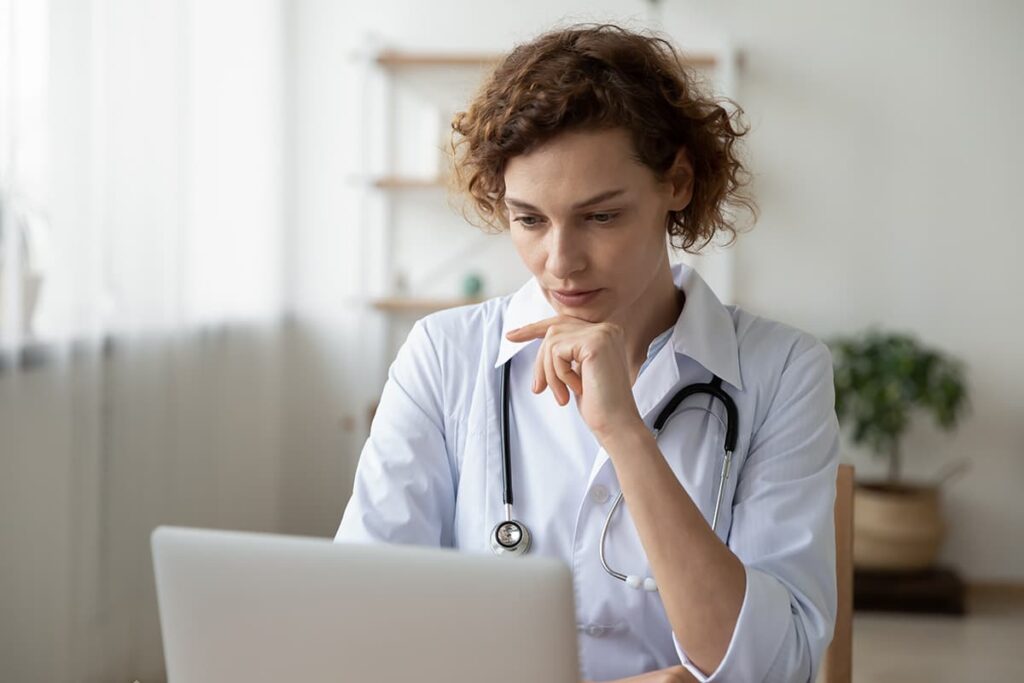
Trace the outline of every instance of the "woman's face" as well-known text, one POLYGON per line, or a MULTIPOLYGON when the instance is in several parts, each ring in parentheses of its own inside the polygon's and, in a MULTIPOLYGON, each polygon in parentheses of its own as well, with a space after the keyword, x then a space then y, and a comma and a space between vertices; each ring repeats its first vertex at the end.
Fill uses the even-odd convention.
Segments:
POLYGON ((625 322, 637 316, 637 304, 668 269, 666 226, 668 211, 682 209, 690 202, 692 170, 684 152, 677 154, 675 172, 668 174, 675 182, 658 183, 652 170, 633 158, 633 147, 627 130, 620 128, 594 131, 566 132, 530 152, 509 159, 504 176, 511 237, 521 259, 534 275, 555 311, 593 322, 608 321, 625 322))

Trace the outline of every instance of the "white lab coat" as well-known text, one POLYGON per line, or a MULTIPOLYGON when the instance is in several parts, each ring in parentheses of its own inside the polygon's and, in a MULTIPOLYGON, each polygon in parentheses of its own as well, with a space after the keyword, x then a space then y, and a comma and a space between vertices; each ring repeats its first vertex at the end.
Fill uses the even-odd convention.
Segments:
MULTIPOLYGON (((671 628, 658 593, 633 589, 603 571, 598 550, 601 526, 619 488, 613 465, 578 413, 574 400, 560 408, 549 391, 533 395, 531 381, 539 340, 516 344, 504 339, 506 331, 556 314, 533 278, 512 295, 428 315, 416 323, 394 361, 356 471, 354 489, 335 539, 458 547, 469 552, 490 553, 489 534, 502 515, 499 366, 514 355, 511 372, 511 452, 516 516, 532 531, 532 554, 562 558, 574 575, 581 670, 585 679, 608 680, 683 663, 700 681, 813 681, 833 630, 836 608, 833 506, 839 442, 829 348, 809 334, 729 305, 724 307, 695 270, 679 264, 673 267, 674 282, 686 293, 685 305, 667 341, 636 379, 633 390, 638 410, 649 426, 677 388, 718 375, 738 406, 739 436, 717 533, 746 566, 746 589, 738 622, 724 659, 716 671, 703 672, 690 661, 671 628)), ((718 420, 703 411, 678 408, 657 441, 669 465, 710 524, 722 463, 723 432, 718 420)), ((626 574, 652 575, 625 501, 613 518, 605 548, 610 566, 626 574)), ((721 403, 701 394, 682 404, 708 406, 724 419, 721 403)))

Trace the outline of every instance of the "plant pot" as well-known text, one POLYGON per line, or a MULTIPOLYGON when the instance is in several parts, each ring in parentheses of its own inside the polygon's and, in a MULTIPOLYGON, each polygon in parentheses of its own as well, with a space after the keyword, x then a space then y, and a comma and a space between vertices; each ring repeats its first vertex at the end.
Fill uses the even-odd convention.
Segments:
POLYGON ((880 570, 916 570, 934 566, 946 533, 946 526, 941 513, 939 488, 882 482, 862 482, 857 485, 854 496, 854 563, 857 568, 880 570))

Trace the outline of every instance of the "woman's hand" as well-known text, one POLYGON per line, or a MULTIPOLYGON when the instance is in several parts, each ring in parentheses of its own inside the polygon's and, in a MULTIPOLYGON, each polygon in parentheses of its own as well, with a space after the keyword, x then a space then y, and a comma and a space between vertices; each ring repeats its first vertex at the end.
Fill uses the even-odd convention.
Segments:
POLYGON ((617 430, 643 424, 633 397, 622 328, 614 323, 593 323, 568 316, 560 315, 533 323, 508 332, 506 336, 510 341, 520 342, 543 337, 536 361, 533 388, 534 393, 539 393, 549 386, 558 404, 564 406, 569 402, 570 391, 576 395, 578 409, 585 422, 598 439, 617 430))
MULTIPOLYGON (((686 669, 682 666, 676 666, 668 668, 652 671, 640 675, 622 679, 618 679, 608 683, 696 683, 697 679, 686 669)), ((583 683, 593 683, 588 681, 583 681, 583 683)))

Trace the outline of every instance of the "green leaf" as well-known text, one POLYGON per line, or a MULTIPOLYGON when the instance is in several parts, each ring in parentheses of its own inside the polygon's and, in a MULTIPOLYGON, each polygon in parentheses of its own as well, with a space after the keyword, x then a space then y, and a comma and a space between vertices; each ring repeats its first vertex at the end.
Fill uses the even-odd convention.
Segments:
POLYGON ((898 458, 899 444, 909 424, 911 414, 918 409, 930 414, 940 428, 952 430, 967 411, 968 403, 965 375, 962 363, 940 351, 925 347, 910 334, 877 331, 872 329, 858 335, 839 337, 827 341, 833 355, 836 412, 841 424, 849 430, 854 443, 867 446, 881 457, 898 458))

